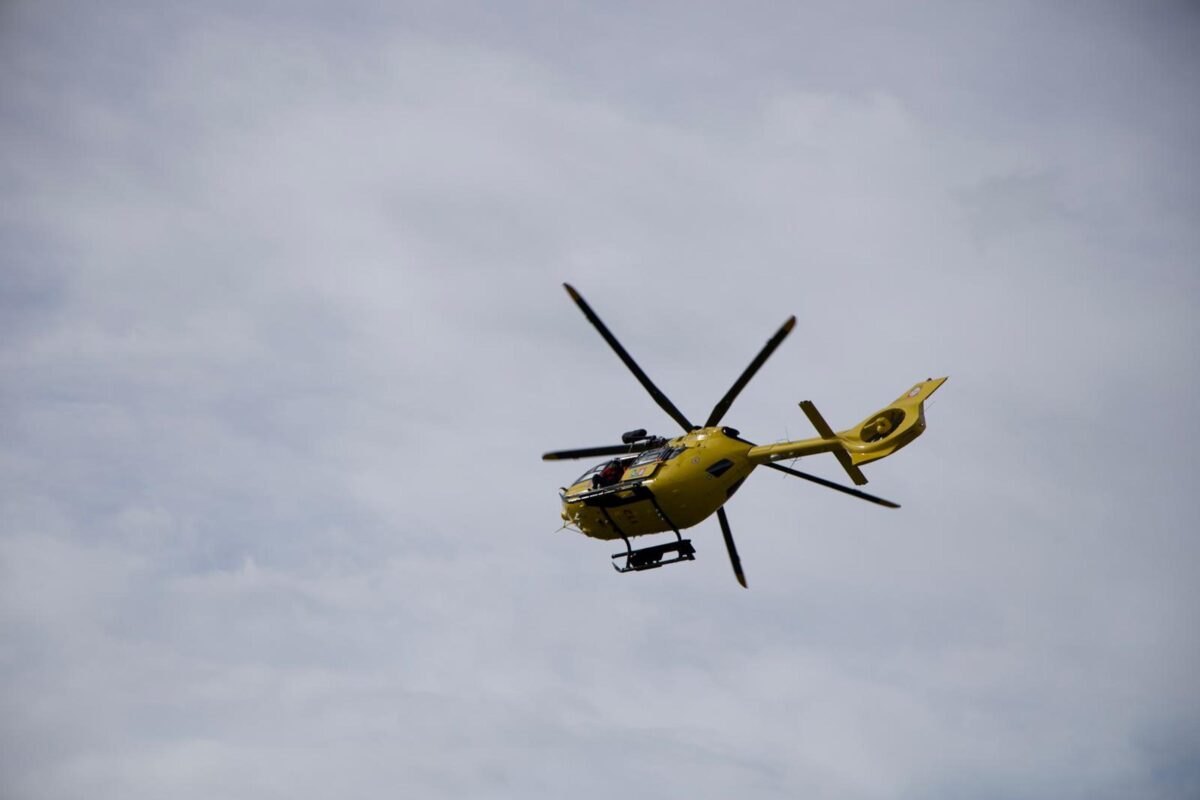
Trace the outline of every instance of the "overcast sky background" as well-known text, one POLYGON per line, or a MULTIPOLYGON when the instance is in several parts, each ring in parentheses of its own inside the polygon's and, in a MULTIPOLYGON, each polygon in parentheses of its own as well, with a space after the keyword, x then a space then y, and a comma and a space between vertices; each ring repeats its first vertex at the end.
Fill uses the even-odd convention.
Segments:
MULTIPOLYGON (((1195 523, 1200 257, 1200 14, 1191 3, 893 3, 350 3, 3 3, 0 9, 0 794, 7 798, 430 797, 1200 798, 1200 542, 1195 523), (867 467, 871 490, 904 505, 889 511, 777 474, 755 474, 728 508, 751 588, 736 586, 714 521, 694 528, 697 562, 625 577, 609 569, 611 545, 559 531, 557 490, 587 465, 540 462, 543 450, 612 442, 630 427, 676 432, 560 289, 572 281, 684 414, 702 419, 774 329, 794 312, 798 327, 725 418, 756 442, 811 435, 796 402, 812 398, 836 428, 851 425, 927 376, 951 376, 928 409, 928 433, 896 457, 867 467)), ((797 465, 844 481, 832 458, 797 465)))

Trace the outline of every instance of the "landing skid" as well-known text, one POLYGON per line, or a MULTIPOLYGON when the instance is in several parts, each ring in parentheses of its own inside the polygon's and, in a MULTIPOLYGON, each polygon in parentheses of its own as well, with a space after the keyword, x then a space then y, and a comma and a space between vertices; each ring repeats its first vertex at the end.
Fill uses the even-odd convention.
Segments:
POLYGON ((624 566, 613 563, 614 569, 621 573, 653 569, 677 562, 695 560, 695 549, 690 540, 680 538, 676 541, 634 550, 630 546, 628 539, 624 539, 627 547, 627 552, 612 555, 613 560, 625 558, 624 566), (671 554, 675 556, 670 558, 663 558, 671 554))
MULTIPOLYGON (((676 537, 675 541, 634 550, 631 546, 629 539, 614 520, 605 504, 593 501, 601 510, 608 522, 621 537, 626 546, 626 552, 611 555, 614 560, 624 558, 624 566, 613 563, 614 569, 621 573, 653 569, 677 562, 695 560, 695 549, 690 540, 683 539, 678 529, 662 509, 653 493, 643 486, 633 486, 633 493, 640 499, 648 499, 659 516, 671 529, 676 537)), ((592 493, 595 497, 606 490, 602 489, 592 493)))

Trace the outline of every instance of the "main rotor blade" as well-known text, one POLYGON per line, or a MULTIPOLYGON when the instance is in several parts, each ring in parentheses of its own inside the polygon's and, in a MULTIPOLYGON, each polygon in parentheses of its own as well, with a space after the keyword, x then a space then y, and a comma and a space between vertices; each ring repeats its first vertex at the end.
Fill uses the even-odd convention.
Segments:
POLYGON ((622 455, 640 452, 650 448, 650 444, 645 442, 640 443, 616 445, 547 452, 542 455, 542 460, 563 460, 584 458, 597 456, 622 455))
POLYGON ((705 427, 711 427, 717 425, 738 395, 770 356, 792 330, 795 324, 795 317, 791 316, 769 340, 763 348, 720 401, 716 404, 705 423, 705 427))
POLYGON ((774 463, 766 463, 765 466, 818 484, 873 503, 890 508, 899 508, 899 505, 885 499, 816 476, 774 463))
POLYGON ((723 507, 717 509, 717 514, 721 527, 725 543, 734 573, 738 581, 743 588, 748 588, 746 580, 732 535, 727 516, 723 507))
POLYGON ((688 420, 655 385, 642 370, 580 295, 570 284, 564 283, 563 286, 588 320, 597 330, 663 410, 671 416, 686 431, 690 432, 694 427, 688 420))

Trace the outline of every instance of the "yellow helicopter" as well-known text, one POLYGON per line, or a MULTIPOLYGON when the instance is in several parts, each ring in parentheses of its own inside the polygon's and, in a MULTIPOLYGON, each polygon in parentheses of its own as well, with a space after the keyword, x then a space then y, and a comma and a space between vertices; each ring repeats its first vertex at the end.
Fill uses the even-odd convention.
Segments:
POLYGON ((565 289, 581 311, 659 405, 686 433, 671 439, 648 435, 644 428, 624 433, 621 444, 544 453, 544 461, 610 456, 560 491, 564 527, 601 540, 624 540, 625 552, 612 555, 617 572, 642 571, 696 558, 694 546, 679 533, 716 513, 735 576, 744 588, 747 584, 724 506, 755 468, 761 465, 892 509, 900 506, 889 501, 775 462, 831 452, 856 486, 868 483, 859 466, 889 456, 917 438, 925 430, 924 403, 948 378, 927 379, 914 385, 892 403, 851 428, 835 433, 810 400, 799 404, 819 435, 814 438, 759 446, 740 437, 738 430, 718 425, 735 399, 796 324, 794 316, 787 319, 712 410, 702 426, 694 425, 654 384, 575 289, 564 282, 565 289), (630 537, 673 531, 674 541, 634 550, 630 537))

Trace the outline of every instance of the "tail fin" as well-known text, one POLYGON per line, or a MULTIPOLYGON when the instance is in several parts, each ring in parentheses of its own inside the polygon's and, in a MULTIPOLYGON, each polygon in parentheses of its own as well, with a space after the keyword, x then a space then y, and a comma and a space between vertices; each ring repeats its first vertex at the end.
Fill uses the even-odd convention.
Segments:
POLYGON ((886 408, 876 412, 853 428, 838 433, 838 437, 845 441, 853 464, 859 465, 880 459, 892 454, 914 440, 925 430, 924 403, 948 378, 928 379, 918 383, 886 408))
POLYGON ((887 407, 876 412, 852 428, 835 433, 810 401, 803 401, 800 406, 819 433, 820 438, 754 447, 748 453, 748 458, 756 463, 771 462, 831 451, 856 485, 863 485, 868 481, 859 466, 891 455, 915 439, 925 430, 924 403, 948 378, 943 377, 919 382, 887 407))

